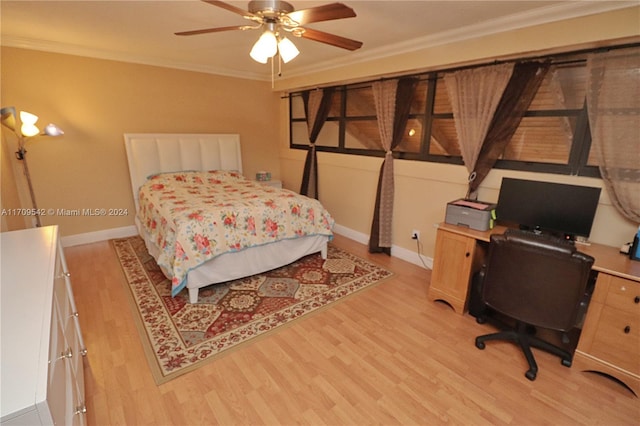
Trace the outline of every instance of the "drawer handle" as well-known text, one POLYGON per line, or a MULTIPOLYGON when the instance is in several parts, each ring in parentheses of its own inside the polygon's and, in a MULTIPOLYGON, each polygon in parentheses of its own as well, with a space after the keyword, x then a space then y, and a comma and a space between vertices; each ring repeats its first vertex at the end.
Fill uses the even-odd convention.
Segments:
POLYGON ((636 296, 634 299, 634 303, 638 304, 639 302, 640 304, 640 296, 636 296))
POLYGON ((466 254, 465 252, 465 257, 469 257, 470 255, 470 254, 468 251, 466 254))
POLYGON ((75 409, 74 415, 81 414, 83 414, 87 413, 87 409, 85 404, 82 404, 84 405, 78 406, 75 409))
POLYGON ((57 359, 70 359, 73 357, 73 353, 71 348, 68 348, 66 351, 62 352, 60 357, 57 359))
POLYGON ((624 333, 626 334, 630 333, 631 328, 629 327, 631 326, 626 326, 624 329, 624 333))

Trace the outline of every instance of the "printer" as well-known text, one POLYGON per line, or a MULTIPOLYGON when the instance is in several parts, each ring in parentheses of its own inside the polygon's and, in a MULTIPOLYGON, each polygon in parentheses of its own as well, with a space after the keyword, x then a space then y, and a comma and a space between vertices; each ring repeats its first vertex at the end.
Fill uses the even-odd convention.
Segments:
POLYGON ((449 224, 464 226, 474 230, 482 231, 486 231, 493 228, 496 217, 496 204, 488 203, 473 200, 459 199, 454 201, 447 203, 446 210, 445 222, 449 224))

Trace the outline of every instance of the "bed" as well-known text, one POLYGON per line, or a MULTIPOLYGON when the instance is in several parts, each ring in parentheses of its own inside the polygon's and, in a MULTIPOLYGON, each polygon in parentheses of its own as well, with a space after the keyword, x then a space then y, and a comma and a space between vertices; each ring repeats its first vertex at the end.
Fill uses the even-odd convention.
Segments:
MULTIPOLYGON (((287 265, 304 256, 319 252, 326 259, 328 242, 332 239, 333 219, 319 202, 287 190, 271 187, 243 177, 240 141, 238 134, 125 134, 124 137, 136 213, 135 222, 149 252, 172 281, 172 296, 187 288, 190 302, 197 304, 199 289, 210 285, 253 275, 287 265), (226 197, 226 191, 242 204, 244 215, 248 203, 261 203, 275 208, 275 202, 286 202, 292 212, 299 212, 301 205, 305 212, 312 211, 317 226, 301 225, 293 229, 294 218, 287 218, 293 225, 279 227, 280 232, 270 232, 259 244, 245 233, 242 238, 225 242, 220 239, 227 231, 208 237, 214 244, 202 244, 202 231, 190 240, 195 254, 188 257, 191 264, 175 261, 185 257, 181 242, 185 242, 184 232, 191 232, 196 225, 186 221, 186 216, 202 223, 215 223, 208 214, 215 215, 228 225, 228 217, 242 219, 240 212, 229 214, 232 201, 213 197, 226 197), (172 203, 179 202, 189 207, 197 207, 197 215, 192 210, 177 217, 167 216, 182 210, 177 205, 164 203, 168 197, 172 203), (163 222, 169 236, 160 236, 157 224, 163 222), (222 213, 208 210, 209 204, 215 208, 225 207, 226 215, 223 219, 222 213), (194 185, 195 181, 210 183, 206 190, 194 185), (169 189, 164 185, 177 180, 179 187, 169 189), (184 203, 186 193, 196 195, 184 203), (239 193, 252 200, 239 199, 239 193), (153 214, 160 214, 158 218, 149 217, 153 214), (207 203, 207 211, 201 208, 207 203)), ((285 208, 278 208, 279 214, 284 214, 285 208)))

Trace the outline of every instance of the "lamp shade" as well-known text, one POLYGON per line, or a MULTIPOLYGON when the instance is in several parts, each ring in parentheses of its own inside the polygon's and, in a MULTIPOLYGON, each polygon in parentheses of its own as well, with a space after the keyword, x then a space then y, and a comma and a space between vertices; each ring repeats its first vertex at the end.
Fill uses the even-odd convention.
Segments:
POLYGON ((278 44, 275 36, 273 32, 266 30, 260 37, 251 50, 250 55, 254 60, 263 64, 267 62, 269 58, 273 57, 277 52, 278 48, 278 44))
POLYGON ((2 125, 3 125, 15 132, 16 130, 16 112, 15 107, 3 107, 0 111, 1 121, 2 125))
POLYGON ((287 63, 296 57, 300 53, 296 46, 288 38, 284 37, 278 42, 278 50, 281 57, 284 63, 287 63))
POLYGON ((44 134, 48 136, 60 136, 64 134, 64 131, 56 125, 52 123, 49 123, 44 129, 44 134))
POLYGON ((28 137, 34 136, 39 133, 39 129, 35 125, 39 117, 33 114, 21 110, 20 115, 20 119, 22 123, 21 128, 21 132, 23 136, 28 137))

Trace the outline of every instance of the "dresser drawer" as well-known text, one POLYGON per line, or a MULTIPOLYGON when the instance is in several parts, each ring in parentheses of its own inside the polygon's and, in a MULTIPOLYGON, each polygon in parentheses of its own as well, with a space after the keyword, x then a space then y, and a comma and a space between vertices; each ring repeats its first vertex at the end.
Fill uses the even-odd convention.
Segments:
POLYGON ((70 277, 71 276, 68 270, 64 253, 62 246, 59 243, 58 248, 58 259, 60 266, 60 275, 63 277, 65 285, 66 303, 65 312, 68 312, 68 321, 73 323, 75 327, 75 337, 77 338, 79 347, 78 354, 84 357, 87 352, 83 339, 80 324, 78 317, 78 313, 73 294, 73 290, 70 277))
POLYGON ((66 377, 68 376, 69 367, 65 361, 65 356, 67 355, 68 347, 64 337, 64 332, 59 311, 56 303, 54 303, 52 315, 48 378, 47 387, 47 398, 49 411, 53 421, 59 423, 66 417, 65 408, 67 401, 66 377))
POLYGON ((640 319, 637 314, 627 312, 605 305, 602 310, 589 353, 597 358, 617 366, 625 370, 635 374, 640 374, 640 356, 639 352, 640 344, 640 319))
POLYGON ((67 419, 66 424, 69 424, 73 426, 82 426, 86 425, 86 412, 87 410, 84 398, 84 388, 82 384, 83 379, 76 376, 71 383, 72 389, 72 397, 73 403, 70 407, 68 404, 68 408, 72 407, 71 411, 67 413, 67 419))
POLYGON ((54 298, 53 303, 57 306, 61 320, 66 324, 72 316, 72 310, 68 294, 65 280, 63 276, 60 275, 56 277, 54 284, 54 298))

